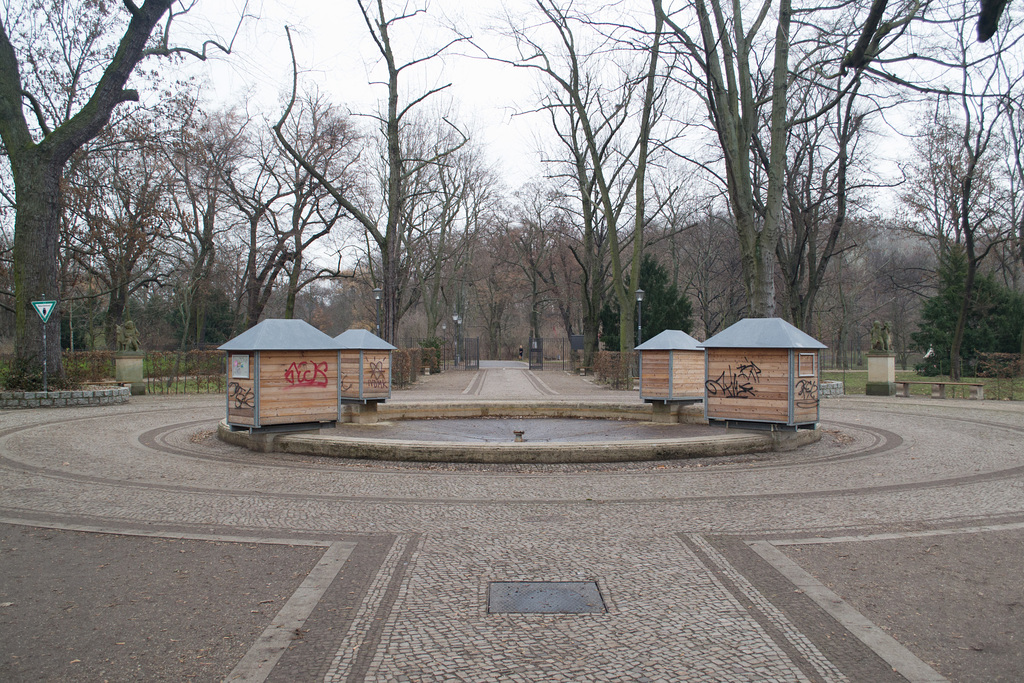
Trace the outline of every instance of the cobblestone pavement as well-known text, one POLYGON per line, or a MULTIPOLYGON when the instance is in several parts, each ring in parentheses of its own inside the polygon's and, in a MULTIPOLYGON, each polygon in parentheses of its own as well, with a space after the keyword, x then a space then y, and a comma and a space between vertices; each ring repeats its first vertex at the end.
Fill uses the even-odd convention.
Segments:
MULTIPOLYGON (((480 681, 1017 681, 1024 671, 1024 446, 1024 407, 1009 402, 849 397, 823 402, 822 441, 794 452, 687 461, 593 465, 442 465, 389 464, 255 453, 222 444, 212 436, 225 406, 222 397, 141 397, 124 406, 3 412, 0 424, 0 680, 480 681), (606 609, 588 614, 488 613, 491 582, 594 582, 606 609)), ((485 367, 478 372, 448 372, 396 393, 393 400, 637 400, 562 372, 485 367)))

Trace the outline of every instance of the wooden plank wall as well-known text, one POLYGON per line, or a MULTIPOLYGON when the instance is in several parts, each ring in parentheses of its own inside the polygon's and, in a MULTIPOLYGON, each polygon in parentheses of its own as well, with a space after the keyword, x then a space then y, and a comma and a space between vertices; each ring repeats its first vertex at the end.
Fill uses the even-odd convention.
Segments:
POLYGON ((255 358, 255 353, 228 353, 227 400, 227 420, 229 424, 248 426, 255 426, 255 382, 254 378, 255 358), (248 377, 235 377, 232 368, 232 360, 234 356, 248 357, 248 377))
POLYGON ((339 377, 340 385, 338 396, 342 399, 360 399, 360 350, 341 350, 340 355, 339 377))
POLYGON ((789 423, 789 349, 707 349, 707 373, 705 401, 708 418, 789 423))
POLYGON ((672 398, 701 397, 704 393, 705 367, 703 350, 674 350, 673 355, 672 370, 672 398))
POLYGON ((391 355, 389 351, 372 351, 368 350, 363 352, 364 357, 363 378, 363 399, 385 399, 391 396, 391 370, 390 365, 391 355))
MULTIPOLYGON (((641 356, 640 379, 640 396, 644 399, 667 399, 671 398, 669 373, 670 365, 670 350, 650 350, 640 352, 641 356)), ((703 366, 700 371, 703 373, 703 366)))
POLYGON ((337 351, 263 351, 260 355, 260 375, 259 398, 260 425, 324 421, 338 420, 337 386, 338 374, 337 351))

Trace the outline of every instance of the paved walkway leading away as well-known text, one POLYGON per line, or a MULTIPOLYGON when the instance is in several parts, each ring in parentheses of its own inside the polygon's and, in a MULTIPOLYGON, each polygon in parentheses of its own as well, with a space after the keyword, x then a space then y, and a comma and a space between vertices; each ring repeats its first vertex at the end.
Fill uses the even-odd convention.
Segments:
MULTIPOLYGON (((119 407, 4 412, 0 419, 0 677, 4 681, 676 681, 1017 681, 1024 670, 1024 446, 1024 406, 1005 402, 850 397, 824 402, 821 442, 795 452, 708 460, 612 465, 517 466, 384 464, 249 452, 223 444, 211 436, 224 411, 223 397, 143 397, 119 407), (587 614, 497 613, 489 596, 505 582, 555 582, 554 589, 585 583, 597 588, 601 606, 587 614)), ((448 372, 395 394, 394 401, 490 399, 621 401, 636 393, 614 392, 558 371, 486 367, 477 372, 448 372)))

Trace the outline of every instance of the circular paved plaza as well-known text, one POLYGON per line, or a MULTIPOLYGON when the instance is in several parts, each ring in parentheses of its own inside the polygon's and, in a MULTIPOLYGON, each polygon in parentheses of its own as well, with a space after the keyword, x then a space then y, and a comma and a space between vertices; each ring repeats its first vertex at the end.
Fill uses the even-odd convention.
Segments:
MULTIPOLYGON (((849 397, 822 402, 822 440, 796 451, 693 460, 593 465, 490 465, 396 464, 253 452, 219 442, 214 435, 225 405, 222 397, 142 397, 125 406, 4 412, 0 423, 0 680, 483 681, 1015 681, 1024 669, 1024 407, 1009 402, 849 397), (501 590, 521 594, 539 587, 541 599, 516 607, 501 590)), ((561 372, 492 367, 475 372, 448 372, 395 394, 393 401, 456 400, 629 400, 630 394, 607 390, 561 372)))

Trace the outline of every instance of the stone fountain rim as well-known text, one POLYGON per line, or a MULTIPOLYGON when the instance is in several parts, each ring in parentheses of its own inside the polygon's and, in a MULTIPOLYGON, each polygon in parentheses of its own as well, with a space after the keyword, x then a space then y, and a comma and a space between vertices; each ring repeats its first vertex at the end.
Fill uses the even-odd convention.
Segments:
MULTIPOLYGON (((776 450, 789 450, 820 440, 821 432, 818 428, 793 431, 759 431, 723 428, 721 435, 607 442, 508 442, 500 443, 419 441, 321 435, 318 429, 305 432, 266 432, 232 431, 224 420, 218 426, 218 437, 223 441, 257 451, 385 461, 505 464, 537 463, 542 464, 597 463, 664 460, 735 455, 776 450)), ((380 404, 376 417, 386 421, 471 417, 629 419, 649 422, 658 411, 649 404, 572 401, 463 401, 380 404)), ((682 423, 704 423, 702 406, 668 407, 668 413, 682 423)), ((342 422, 351 422, 351 416, 358 414, 352 409, 344 414, 342 422)))

